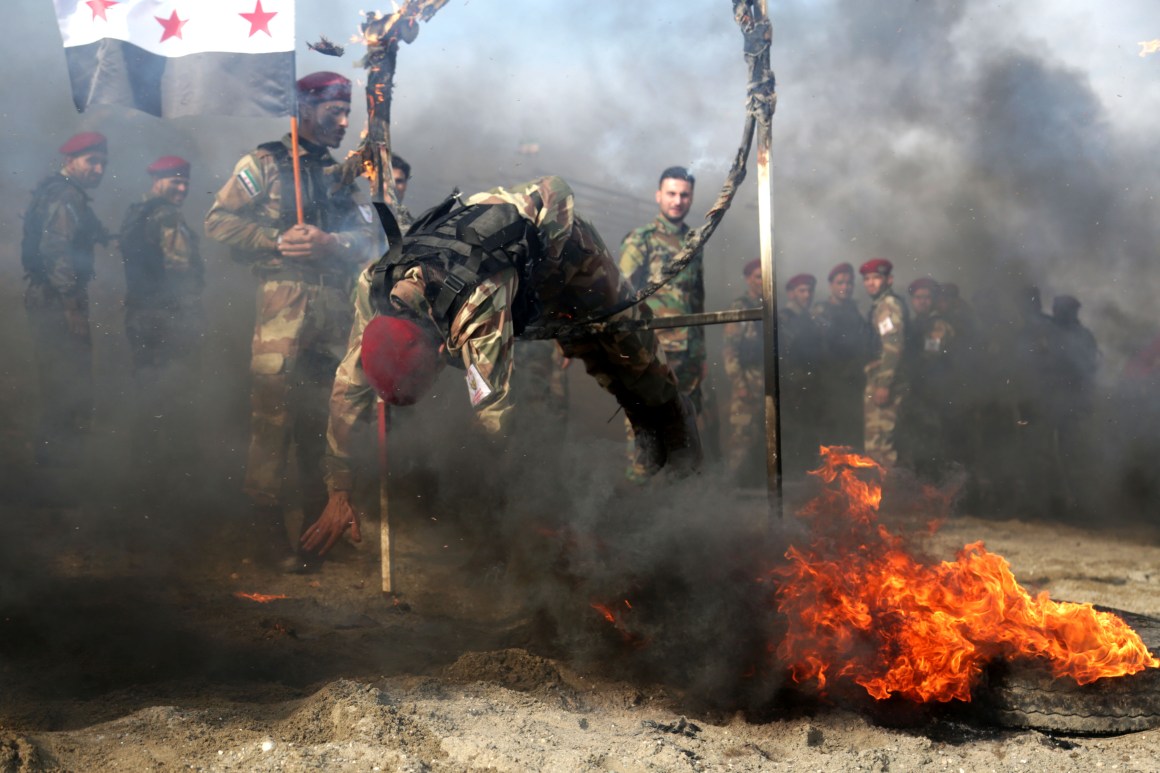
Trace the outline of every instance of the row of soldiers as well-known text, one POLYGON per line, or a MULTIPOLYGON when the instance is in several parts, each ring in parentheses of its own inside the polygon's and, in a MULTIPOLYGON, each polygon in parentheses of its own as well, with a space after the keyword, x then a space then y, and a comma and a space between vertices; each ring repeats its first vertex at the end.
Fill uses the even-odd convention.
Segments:
MULTIPOLYGON (((859 449, 887 468, 902 465, 931 483, 943 480, 950 472, 966 468, 976 494, 1033 508, 1039 493, 1049 489, 1066 492, 1077 463, 1078 431, 1091 411, 1099 353, 1094 335, 1079 321, 1080 302, 1070 294, 1055 297, 1052 315, 1043 314, 1038 289, 1029 285, 1009 294, 992 291, 977 294, 977 311, 962 298, 957 285, 922 276, 908 284, 906 301, 895 292, 892 262, 876 257, 857 269, 871 305, 864 315, 853 298, 856 271, 850 263, 837 264, 828 272, 829 297, 814 303, 816 280, 812 274, 796 274, 785 283, 785 301, 778 313, 783 470, 791 480, 814 465, 819 444, 848 446, 859 449)), ((742 322, 726 326, 724 362, 731 385, 729 467, 741 480, 752 481, 760 472, 764 440, 763 341, 759 322, 742 322)), ((748 292, 732 304, 736 310, 761 307, 761 266, 755 259, 743 268, 748 292)))
MULTIPOLYGON (((290 570, 309 570, 342 533, 358 526, 348 495, 353 488, 350 437, 355 421, 366 418, 375 396, 402 406, 426 394, 437 369, 449 360, 465 368, 469 395, 481 427, 500 439, 510 435, 513 400, 510 393, 513 336, 531 320, 564 321, 620 309, 612 319, 638 319, 644 311, 626 301, 631 291, 594 228, 574 213, 572 191, 555 177, 448 202, 423 216, 385 252, 384 228, 412 219, 402 207, 376 209, 330 154, 346 136, 352 83, 336 73, 309 74, 298 82, 299 144, 289 136, 261 145, 239 161, 205 217, 204 234, 224 245, 259 278, 250 366, 252 429, 242 489, 252 502, 252 523, 273 553, 285 556, 286 514, 300 508, 306 523, 283 563, 290 570), (296 461, 298 490, 290 485, 292 461, 296 461)), ((192 461, 174 458, 183 439, 194 438, 191 387, 204 327, 200 298, 205 278, 197 239, 180 214, 191 176, 190 163, 170 155, 148 167, 153 183, 145 200, 131 207, 119 236, 127 279, 126 326, 141 398, 137 448, 144 459, 187 472, 192 461)), ((108 141, 97 132, 85 132, 60 147, 66 162, 37 189, 25 219, 26 304, 34 333, 41 378, 42 423, 36 445, 38 461, 48 465, 74 465, 91 414, 93 393, 87 292, 95 247, 111 238, 92 212, 89 193, 100 184, 108 159, 108 141)), ((576 357, 625 409, 635 440, 634 461, 650 476, 664 467, 685 472, 700 464, 700 446, 691 406, 649 331, 620 334, 580 334, 558 343, 562 359, 576 357)), ((396 204, 401 204, 410 168, 395 157, 396 204)))

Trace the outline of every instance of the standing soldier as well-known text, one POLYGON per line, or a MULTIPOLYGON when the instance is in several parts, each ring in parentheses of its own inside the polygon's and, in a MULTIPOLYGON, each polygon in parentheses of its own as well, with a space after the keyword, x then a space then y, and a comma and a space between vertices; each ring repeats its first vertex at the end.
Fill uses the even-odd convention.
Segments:
MULTIPOLYGON (((342 356, 351 318, 349 293, 358 270, 381 252, 381 233, 370 204, 352 184, 342 184, 338 166, 327 149, 339 147, 347 128, 351 94, 351 81, 336 73, 318 72, 298 80, 301 181, 304 223, 297 225, 290 136, 263 144, 240 160, 206 217, 206 235, 232 247, 236 258, 249 264, 259 279, 256 322, 252 346, 252 434, 243 489, 256 507, 257 525, 273 528, 275 542, 285 548, 286 473, 290 443, 295 442, 304 514, 317 515, 327 495, 317 477, 324 446, 327 398, 337 365, 342 356)), ((286 563, 286 568, 300 571, 311 568, 300 557, 286 563)))
POLYGON ((35 190, 23 221, 22 264, 28 284, 24 300, 36 351, 41 402, 41 415, 35 455, 38 465, 70 465, 79 462, 82 438, 89 429, 92 411, 92 347, 89 323, 88 285, 94 274, 94 245, 106 243, 108 234, 91 209, 88 192, 99 186, 107 164, 107 139, 98 132, 84 132, 69 139, 58 151, 67 158, 59 172, 46 177, 35 190))
POLYGON ((938 482, 950 459, 946 433, 948 407, 954 387, 953 345, 955 337, 954 329, 938 310, 939 284, 928 276, 913 281, 908 288, 913 319, 906 330, 906 342, 904 356, 905 381, 910 389, 898 420, 897 439, 901 455, 921 478, 938 482))
POLYGON ((778 311, 778 326, 782 416, 781 420, 784 455, 783 470, 787 478, 800 477, 815 464, 818 450, 818 433, 817 418, 819 402, 817 371, 817 362, 820 352, 820 331, 810 315, 817 278, 810 274, 802 273, 791 277, 785 285, 787 296, 785 305, 778 311))
POLYGON ((411 165, 400 156, 392 154, 391 162, 394 187, 398 204, 395 213, 397 222, 404 233, 415 220, 409 209, 403 204, 411 173, 411 165))
MULTIPOLYGON (((621 243, 619 268, 634 290, 661 279, 666 269, 683 248, 690 228, 684 221, 693 201, 695 178, 685 168, 673 166, 661 173, 655 197, 660 212, 654 222, 630 232, 621 243)), ((656 336, 670 366, 677 377, 681 393, 689 397, 695 408, 702 437, 712 450, 716 434, 715 414, 710 403, 712 391, 703 389, 706 371, 705 331, 701 326, 657 330, 656 336)), ((681 273, 645 301, 654 316, 661 317, 703 312, 705 299, 703 257, 699 252, 681 273)), ((633 458, 627 471, 629 480, 641 482, 647 477, 639 460, 633 458)), ((628 444, 633 448, 630 427, 628 444)))
MULTIPOLYGON (((595 315, 625 301, 631 293, 595 228, 575 214, 572 189, 560 177, 548 177, 507 189, 500 188, 473 196, 457 209, 449 199, 432 219, 425 218, 379 262, 361 273, 354 294, 355 318, 346 355, 337 373, 331 397, 326 479, 331 497, 321 518, 302 536, 305 547, 325 552, 349 527, 357 539, 358 527, 349 497, 353 482, 350 460, 350 437, 357 420, 368 417, 376 392, 392 405, 410 405, 426 395, 444 362, 458 363, 465 371, 467 393, 481 427, 500 442, 511 442, 514 401, 511 386, 514 340, 528 322, 542 316, 547 324, 595 315)), ((700 464, 700 445, 690 400, 679 393, 676 380, 649 330, 618 333, 585 333, 560 340, 566 356, 583 359, 587 372, 618 400, 633 426, 642 464, 650 476, 665 467, 687 474, 700 464)), ((643 314, 639 305, 630 305, 610 320, 636 320, 643 314)), ((501 458, 490 457, 480 462, 500 476, 501 458)))
POLYGON ((812 315, 818 327, 821 341, 818 367, 821 399, 820 422, 822 444, 848 446, 860 451, 863 445, 864 415, 865 366, 868 360, 870 333, 867 321, 852 299, 855 271, 850 263, 844 262, 835 266, 828 274, 830 293, 828 298, 813 305, 812 315))
POLYGON ((889 469, 896 464, 898 456, 895 444, 895 432, 899 407, 902 401, 905 386, 901 367, 908 324, 908 312, 904 303, 892 290, 892 264, 888 259, 876 258, 864 263, 860 268, 864 286, 872 301, 868 317, 871 330, 873 347, 872 358, 866 366, 866 385, 864 401, 864 450, 871 458, 889 469))
MULTIPOLYGON (((725 370, 731 385, 729 417, 730 431, 726 455, 728 471, 738 485, 758 485, 765 468, 764 381, 763 333, 759 321, 744 321, 725 324, 723 357, 725 370)), ((742 269, 747 292, 731 303, 730 310, 762 308, 762 276, 759 259, 753 259, 742 269)))
POLYGON ((206 326, 200 298, 204 287, 204 265, 198 247, 198 239, 185 222, 180 208, 188 193, 191 163, 177 156, 163 156, 146 168, 153 185, 144 200, 131 206, 121 227, 120 242, 126 278, 125 325, 130 347, 137 392, 135 407, 137 414, 133 436, 134 453, 138 462, 159 458, 174 473, 174 480, 187 480, 196 467, 194 453, 196 446, 194 407, 201 341, 206 326))

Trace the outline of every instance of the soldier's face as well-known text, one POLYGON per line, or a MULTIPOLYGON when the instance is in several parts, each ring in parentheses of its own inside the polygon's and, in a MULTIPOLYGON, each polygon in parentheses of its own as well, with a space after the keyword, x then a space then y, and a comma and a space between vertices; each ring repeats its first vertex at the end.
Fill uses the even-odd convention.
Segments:
POLYGON ((301 105, 299 113, 301 135, 310 142, 329 148, 340 147, 349 123, 350 103, 342 100, 333 100, 311 105, 301 105))
POLYGON ((923 315, 929 313, 933 307, 934 299, 932 291, 927 289, 921 289, 914 292, 911 296, 911 307, 916 314, 923 315))
POLYGON ((107 154, 99 150, 70 157, 66 163, 63 170, 68 177, 83 188, 90 189, 96 188, 102 180, 107 162, 107 154))
POLYGON ((400 203, 403 202, 408 183, 408 180, 402 170, 392 168, 393 176, 393 182, 397 198, 400 203))
POLYGON ((814 288, 807 284, 801 284, 788 291, 789 300, 802 309, 809 308, 813 298, 814 288))
POLYGON ((745 279, 748 291, 752 296, 757 297, 762 296, 762 273, 759 269, 750 273, 745 279))
POLYGON ((169 177, 155 180, 152 189, 153 195, 164 199, 177 206, 181 205, 187 196, 189 184, 188 179, 183 177, 169 177))
POLYGON ((870 273, 863 276, 863 283, 866 290, 870 296, 875 297, 881 293, 884 287, 888 285, 887 277, 881 274, 875 273, 870 273))
POLYGON ((666 178, 661 183, 660 187, 656 193, 656 200, 659 206, 661 214, 670 221, 676 223, 683 221, 692 204, 693 194, 693 185, 689 181, 670 178, 666 178))
POLYGON ((854 284, 852 274, 843 272, 836 275, 829 283, 832 298, 838 301, 847 301, 852 297, 854 284))

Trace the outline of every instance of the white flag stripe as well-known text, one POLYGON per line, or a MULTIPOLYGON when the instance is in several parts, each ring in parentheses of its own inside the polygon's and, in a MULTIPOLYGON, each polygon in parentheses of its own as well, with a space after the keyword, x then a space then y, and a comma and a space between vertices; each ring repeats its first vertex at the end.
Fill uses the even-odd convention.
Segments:
POLYGON ((244 53, 269 53, 293 51, 295 46, 294 0, 151 0, 121 0, 114 5, 95 0, 93 8, 86 0, 53 0, 65 48, 88 44, 107 38, 129 42, 152 53, 167 57, 176 57, 209 52, 244 53), (178 34, 166 34, 168 25, 174 30, 177 25, 171 21, 175 12, 177 20, 185 21, 178 34), (251 21, 240 14, 254 15, 260 10, 262 14, 251 21))

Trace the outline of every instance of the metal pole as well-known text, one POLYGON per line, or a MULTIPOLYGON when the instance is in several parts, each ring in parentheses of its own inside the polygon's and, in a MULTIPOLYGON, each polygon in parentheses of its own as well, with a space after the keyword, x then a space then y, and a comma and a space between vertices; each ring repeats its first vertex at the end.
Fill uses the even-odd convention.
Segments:
MULTIPOLYGON (((759 213, 760 259, 762 274, 765 400, 765 424, 767 475, 767 490, 770 506, 778 516, 782 515, 780 420, 778 344, 776 280, 774 261, 773 210, 771 168, 772 110, 765 110, 759 118, 757 128, 758 203, 759 213)), ((763 21, 768 19, 767 0, 759 0, 758 7, 763 21)))

